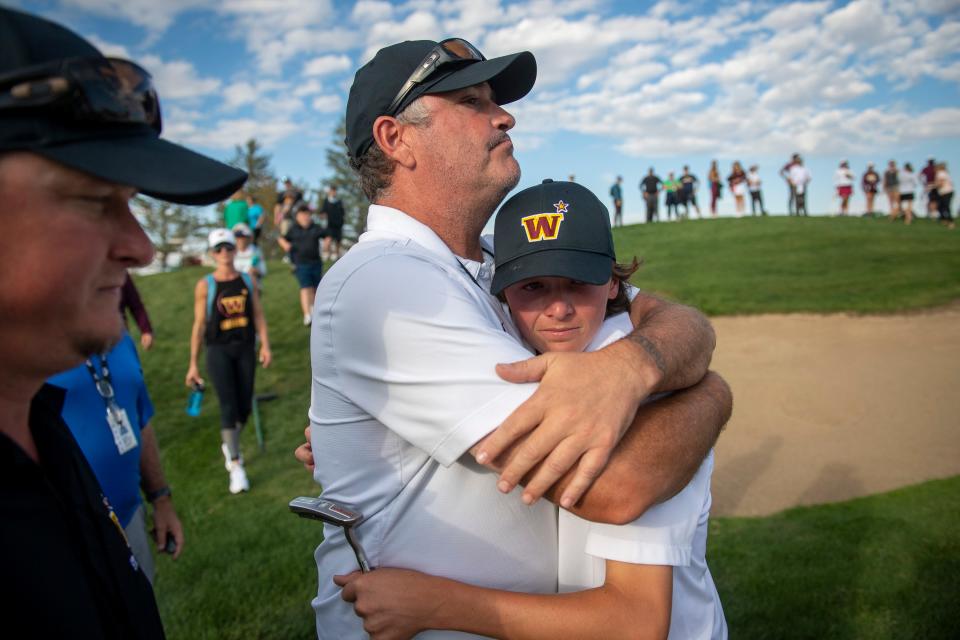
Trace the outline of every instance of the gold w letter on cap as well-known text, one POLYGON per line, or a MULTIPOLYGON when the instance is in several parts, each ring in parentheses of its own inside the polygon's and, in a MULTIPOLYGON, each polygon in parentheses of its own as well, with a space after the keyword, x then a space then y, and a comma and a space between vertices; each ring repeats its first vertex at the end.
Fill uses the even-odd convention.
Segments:
POLYGON ((557 238, 560 226, 564 218, 564 213, 538 213, 521 218, 521 224, 525 231, 528 242, 538 242, 542 240, 554 240, 557 238))

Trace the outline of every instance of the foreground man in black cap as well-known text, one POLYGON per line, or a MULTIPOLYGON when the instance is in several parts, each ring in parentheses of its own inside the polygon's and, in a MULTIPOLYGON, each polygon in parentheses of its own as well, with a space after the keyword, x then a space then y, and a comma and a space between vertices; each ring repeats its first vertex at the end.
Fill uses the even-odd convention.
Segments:
POLYGON ((154 249, 128 207, 129 199, 137 192, 178 203, 205 204, 221 200, 240 187, 246 174, 160 139, 160 108, 148 73, 131 62, 104 58, 92 45, 59 25, 24 13, 0 8, 0 229, 0 256, 0 380, 0 566, 4 567, 0 591, 4 628, 28 637, 119 638, 162 638, 163 631, 151 588, 131 552, 118 521, 81 452, 60 418, 62 395, 42 383, 50 375, 73 367, 119 340, 123 322, 117 310, 127 269, 150 262, 154 249))
MULTIPOLYGON (((312 335, 313 388, 310 415, 316 477, 326 497, 366 516, 354 529, 374 566, 403 567, 501 589, 542 593, 557 589, 557 531, 555 506, 537 499, 543 495, 589 519, 628 523, 651 504, 679 492, 698 468, 731 410, 729 391, 717 376, 706 376, 715 338, 707 320, 695 310, 640 294, 633 305, 635 334, 593 354, 549 354, 500 370, 511 382, 497 377, 497 365, 529 358, 507 313, 490 293, 493 251, 479 238, 483 226, 521 176, 508 132, 516 122, 501 105, 520 99, 533 87, 537 64, 529 52, 487 60, 468 42, 458 40, 405 42, 383 49, 356 74, 346 109, 347 148, 369 200, 368 232, 331 269, 318 288, 312 335), (667 402, 637 408, 653 392, 686 388, 667 402)), ((315 604, 318 634, 325 638, 364 638, 365 630, 331 578, 356 570, 356 560, 341 531, 327 526, 318 552, 319 591, 315 604)), ((529 242, 551 239, 568 212, 560 202, 548 211, 530 212, 529 242)))

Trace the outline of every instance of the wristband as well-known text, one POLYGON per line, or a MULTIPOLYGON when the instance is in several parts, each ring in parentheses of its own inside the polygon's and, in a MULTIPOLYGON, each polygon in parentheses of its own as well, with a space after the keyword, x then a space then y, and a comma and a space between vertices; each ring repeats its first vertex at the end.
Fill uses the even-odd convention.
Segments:
POLYGON ((145 492, 146 498, 147 501, 152 504, 157 500, 162 497, 172 497, 172 492, 169 486, 164 486, 156 490, 145 492))

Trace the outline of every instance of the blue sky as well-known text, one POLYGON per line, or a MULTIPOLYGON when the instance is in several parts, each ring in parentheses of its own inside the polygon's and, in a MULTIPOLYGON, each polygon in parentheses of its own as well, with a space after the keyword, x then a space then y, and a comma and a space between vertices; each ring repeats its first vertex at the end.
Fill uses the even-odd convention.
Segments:
MULTIPOLYGON (((0 0, 64 23, 95 42, 104 52, 137 60, 153 73, 161 94, 166 137, 225 159, 236 145, 255 135, 272 155, 274 169, 317 187, 329 172, 323 161, 355 70, 384 45, 404 39, 465 37, 490 57, 527 49, 538 57, 538 82, 531 94, 509 108, 519 121, 512 135, 523 172, 521 187, 572 174, 604 199, 616 175, 624 175, 626 222, 639 221, 643 213, 637 183, 651 165, 663 176, 687 163, 703 181, 711 158, 717 159, 725 176, 733 160, 760 165, 767 202, 774 211, 783 212, 787 194, 777 171, 794 150, 803 154, 814 176, 810 195, 814 211, 834 211, 833 176, 840 159, 848 158, 857 176, 871 160, 881 167, 890 159, 922 165, 930 155, 947 161, 956 176, 960 169, 960 0, 763 2, 616 2, 600 0, 409 0, 405 2, 303 0, 0 0)), ((720 215, 733 214, 733 198, 725 191, 720 215)), ((863 208, 858 189, 852 209, 863 208)), ((709 196, 702 186, 700 203, 709 196)))

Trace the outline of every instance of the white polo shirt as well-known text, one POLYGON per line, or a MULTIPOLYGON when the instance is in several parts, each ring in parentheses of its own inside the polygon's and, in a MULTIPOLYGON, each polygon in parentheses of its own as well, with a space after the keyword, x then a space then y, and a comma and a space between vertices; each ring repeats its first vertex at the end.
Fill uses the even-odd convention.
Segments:
MULTIPOLYGON (((709 512, 711 504, 710 482, 713 468, 713 454, 711 450, 693 478, 683 490, 671 499, 648 509, 641 517, 631 523, 618 526, 587 521, 561 509, 559 515, 559 591, 568 592, 597 587, 605 582, 605 559, 638 564, 668 565, 673 567, 673 589, 669 638, 692 640, 719 640, 727 638, 727 628, 719 596, 705 560, 709 512)), ((627 335, 633 329, 628 315, 624 313, 607 319, 586 351, 599 349, 627 335)))
MULTIPOLYGON (((409 568, 482 586, 534 593, 555 593, 557 582, 556 508, 544 500, 528 508, 517 494, 503 495, 496 490, 496 475, 475 463, 466 450, 500 423, 536 389, 534 384, 516 385, 500 380, 494 365, 530 357, 497 299, 488 293, 493 269, 492 255, 482 263, 459 260, 431 229, 396 209, 373 205, 368 212, 368 231, 325 275, 318 288, 311 338, 312 382, 310 417, 316 481, 323 486, 323 496, 361 512, 365 519, 356 530, 372 565, 409 568)), ((324 525, 325 539, 315 551, 320 584, 314 604, 319 638, 367 638, 350 604, 343 602, 331 576, 357 570, 357 563, 340 529, 324 525)), ((469 634, 431 631, 418 638, 469 638, 469 634)))

